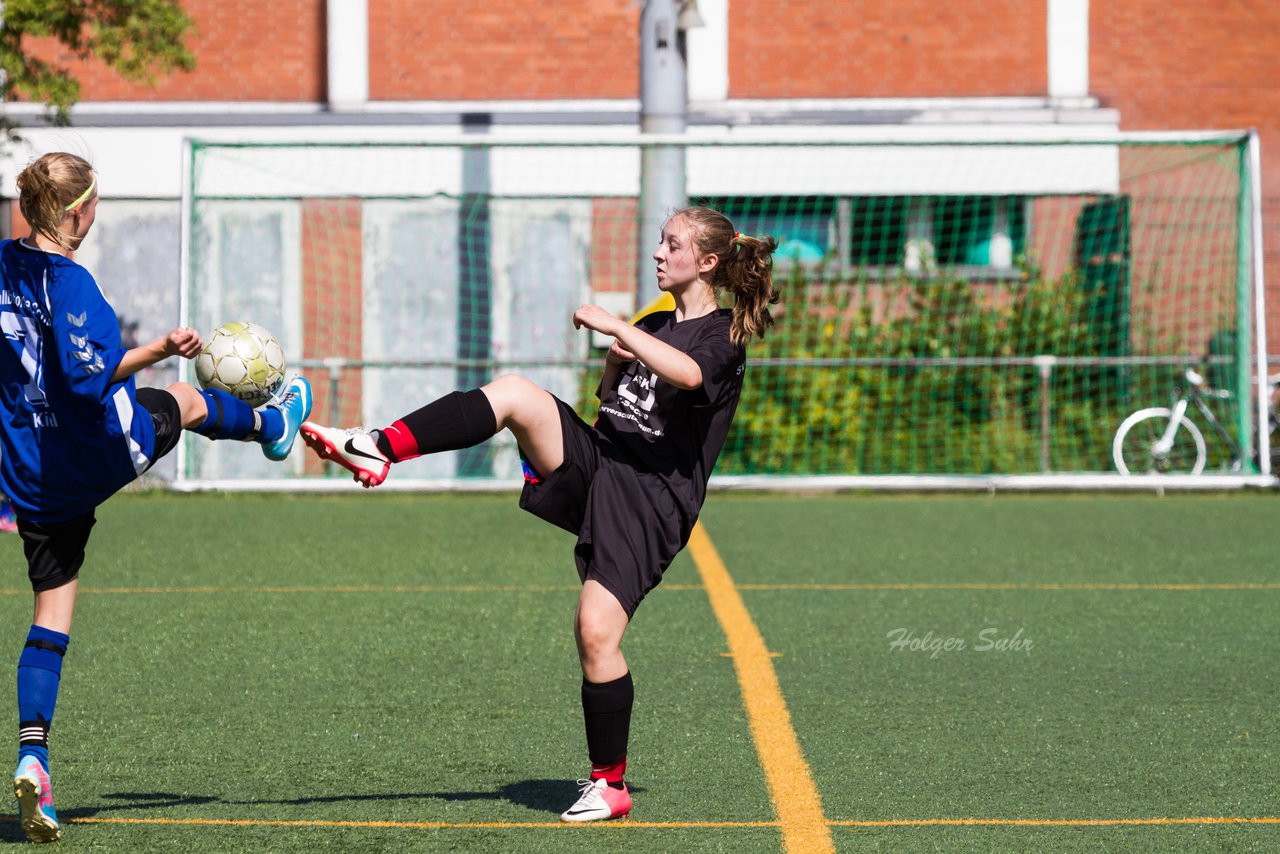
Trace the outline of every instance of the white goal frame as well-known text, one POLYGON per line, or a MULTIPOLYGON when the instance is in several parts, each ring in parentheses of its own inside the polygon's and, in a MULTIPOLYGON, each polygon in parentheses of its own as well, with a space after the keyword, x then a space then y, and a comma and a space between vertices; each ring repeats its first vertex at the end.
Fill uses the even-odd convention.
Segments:
MULTIPOLYGON (((1108 165, 1107 145, 1214 142, 1245 146, 1246 191, 1241 193, 1240 286, 1250 291, 1258 402, 1254 425, 1259 446, 1259 474, 1182 476, 1082 474, 803 476, 781 475, 712 475, 711 488, 726 490, 795 490, 986 491, 1099 490, 1135 491, 1218 490, 1275 486, 1277 481, 1270 468, 1266 383, 1268 356, 1263 253, 1259 140, 1256 131, 1172 132, 1122 132, 1057 129, 999 136, 985 130, 971 133, 895 127, 834 131, 830 129, 744 130, 674 136, 599 131, 595 138, 580 134, 463 136, 422 134, 390 143, 330 143, 350 150, 358 161, 361 149, 388 145, 437 147, 443 157, 483 147, 512 156, 494 166, 494 181, 507 181, 514 192, 538 193, 543 170, 528 168, 529 158, 554 157, 558 148, 591 148, 605 161, 612 149, 684 146, 689 160, 691 195, 715 195, 719 187, 698 182, 698 161, 710 151, 723 158, 765 146, 803 151, 810 157, 834 145, 871 155, 880 148, 911 149, 927 159, 989 157, 995 147, 1007 155, 1009 144, 1019 145, 1029 158, 1044 157, 1067 149, 1103 156, 1082 157, 1078 191, 1106 192, 1108 181, 1119 181, 1108 165)), ((233 478, 205 479, 187 476, 186 442, 179 444, 178 475, 167 487, 182 492, 215 490, 329 492, 360 488, 345 477, 233 478)), ((186 140, 182 216, 180 313, 184 324, 189 322, 194 208, 198 196, 205 197, 196 165, 197 151, 230 145, 224 141, 186 140)), ((975 191, 961 183, 947 187, 913 185, 909 169, 897 175, 871 167, 838 188, 841 192, 936 193, 975 191)), ((518 480, 451 478, 392 478, 380 490, 385 491, 505 492, 520 488, 518 480)), ((734 185, 735 193, 778 193, 766 170, 755 169, 747 162, 734 174, 753 176, 751 186, 734 185)), ((788 194, 837 191, 830 184, 840 184, 842 171, 833 167, 822 188, 786 187, 788 194)), ((262 174, 238 175, 232 167, 219 179, 231 183, 231 194, 247 192, 237 181, 261 181, 262 174)), ((602 169, 630 188, 640 176, 606 166, 602 169)), ((1002 192, 1035 193, 1045 188, 1021 185, 998 188, 1002 192)), ((287 156, 289 143, 244 144, 243 148, 277 148, 287 156)), ((1043 175, 1044 170, 1024 169, 1019 175, 1043 175)), ((327 366, 342 368, 341 360, 329 360, 327 366)), ((293 145, 311 147, 317 143, 299 141, 293 145)), ((460 185, 435 190, 459 191, 460 185)), ((582 174, 596 174, 588 165, 582 174)))

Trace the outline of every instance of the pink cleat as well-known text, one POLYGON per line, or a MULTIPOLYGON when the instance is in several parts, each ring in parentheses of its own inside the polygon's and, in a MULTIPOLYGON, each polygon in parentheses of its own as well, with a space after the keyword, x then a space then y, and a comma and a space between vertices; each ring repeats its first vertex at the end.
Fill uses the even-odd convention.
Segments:
POLYGON ((604 779, 580 780, 577 782, 582 786, 580 799, 559 817, 565 822, 584 822, 615 819, 625 816, 632 810, 632 799, 624 783, 621 789, 612 788, 604 779))
POLYGON ((384 481, 389 471, 390 461, 378 448, 370 432, 360 428, 343 429, 323 426, 307 421, 302 424, 299 432, 305 442, 320 458, 337 463, 353 473, 354 479, 366 488, 377 486, 384 481))

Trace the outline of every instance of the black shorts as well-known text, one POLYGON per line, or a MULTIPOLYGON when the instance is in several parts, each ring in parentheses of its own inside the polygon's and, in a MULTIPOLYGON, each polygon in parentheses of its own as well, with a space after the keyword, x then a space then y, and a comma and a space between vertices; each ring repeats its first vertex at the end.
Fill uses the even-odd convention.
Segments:
POLYGON ((95 521, 95 512, 91 511, 69 520, 55 523, 37 523, 18 519, 18 531, 23 542, 24 551, 28 564, 28 575, 34 592, 57 588, 75 580, 85 560, 85 548, 95 521))
POLYGON ((155 432, 155 445, 152 457, 152 464, 173 450, 179 441, 183 429, 181 421, 181 409, 175 397, 166 390, 145 387, 136 389, 136 402, 151 415, 155 432))
POLYGON ((674 499, 658 476, 638 469, 624 453, 578 417, 571 407, 558 399, 565 460, 554 472, 526 480, 519 506, 542 519, 576 534, 575 559, 581 581, 594 579, 614 595, 631 618, 643 597, 661 582, 664 572, 686 541, 674 499))
MULTIPOLYGON (((18 518, 18 527, 28 565, 28 575, 34 592, 38 592, 63 586, 76 578, 85 560, 85 550, 91 530, 96 521, 94 510, 68 520, 54 523, 37 523, 18 518)), ((164 390, 141 387, 136 393, 136 401, 152 418, 155 434, 152 463, 174 450, 182 432, 180 407, 174 395, 164 390)))

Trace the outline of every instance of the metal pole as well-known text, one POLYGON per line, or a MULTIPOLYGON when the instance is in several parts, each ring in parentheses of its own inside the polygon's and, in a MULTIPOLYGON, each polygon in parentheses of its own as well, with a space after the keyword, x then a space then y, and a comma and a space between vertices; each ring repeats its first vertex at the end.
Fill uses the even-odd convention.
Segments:
MULTIPOLYGON (((1252 279, 1253 245, 1261 236, 1251 234, 1254 178, 1250 160, 1251 148, 1247 137, 1236 146, 1239 165, 1237 264, 1235 380, 1233 384, 1238 393, 1235 409, 1235 427, 1241 449, 1242 468, 1247 471, 1252 465, 1253 451, 1255 447, 1254 427, 1248 404, 1247 391, 1250 387, 1250 357, 1252 350, 1252 279)), ((1258 378, 1260 398, 1266 391, 1266 374, 1258 378)), ((1266 429, 1265 424, 1257 424, 1258 442, 1266 429)), ((1257 470, 1261 471, 1262 460, 1259 455, 1257 470)), ((1258 347, 1265 347, 1265 341, 1258 341, 1258 347)))
POLYGON ((1257 443, 1259 472, 1264 475, 1272 474, 1270 457, 1269 414, 1270 408, 1268 374, 1268 344, 1266 322, 1265 270, 1262 225, 1262 204, 1260 150, 1259 136, 1256 130, 1251 129, 1248 137, 1247 150, 1249 163, 1251 207, 1250 227, 1253 273, 1256 361, 1258 397, 1258 439, 1257 443))
MULTIPOLYGON (((192 273, 193 257, 191 242, 194 223, 198 154, 195 142, 189 137, 183 140, 182 159, 183 180, 181 186, 178 302, 179 326, 189 326, 193 323, 190 293, 194 286, 192 273)), ((179 482, 190 478, 188 451, 190 438, 184 430, 175 453, 176 469, 175 482, 179 482)), ((195 379, 185 366, 186 360, 179 361, 178 379, 189 382, 195 379)))
MULTIPOLYGON (((641 92, 640 131, 645 134, 683 135, 687 125, 687 89, 685 35, 677 24, 681 4, 673 0, 645 0, 640 23, 640 86, 641 92)), ((652 254, 666 216, 687 204, 684 148, 680 145, 644 146, 641 152, 641 180, 638 217, 636 310, 646 301, 643 295, 654 283, 652 254)))
POLYGON ((1040 378, 1040 467, 1042 473, 1048 473, 1050 469, 1051 398, 1051 378, 1053 369, 1057 362, 1057 358, 1052 355, 1037 355, 1032 358, 1032 362, 1038 370, 1040 378))
MULTIPOLYGON (((493 287, 491 260, 492 228, 490 202, 492 182, 489 147, 465 148, 462 153, 462 191, 458 215, 458 351, 458 357, 466 366, 457 369, 455 383, 459 389, 479 388, 491 379, 487 367, 474 367, 470 365, 487 363, 491 359, 493 287)), ((460 476, 487 476, 493 473, 488 447, 475 447, 458 451, 455 473, 460 476)), ((493 121, 490 113, 467 113, 462 116, 463 134, 487 134, 493 121)))

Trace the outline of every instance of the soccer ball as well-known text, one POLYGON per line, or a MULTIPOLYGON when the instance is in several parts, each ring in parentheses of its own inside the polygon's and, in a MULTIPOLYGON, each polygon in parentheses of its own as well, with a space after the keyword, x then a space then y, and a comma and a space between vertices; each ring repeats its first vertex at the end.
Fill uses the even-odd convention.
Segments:
POLYGON ((212 331, 195 361, 195 371, 200 387, 220 389, 256 408, 270 400, 284 381, 285 361, 283 350, 277 338, 263 326, 249 321, 237 321, 223 324, 212 331))

